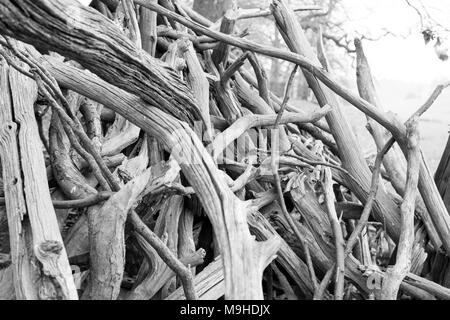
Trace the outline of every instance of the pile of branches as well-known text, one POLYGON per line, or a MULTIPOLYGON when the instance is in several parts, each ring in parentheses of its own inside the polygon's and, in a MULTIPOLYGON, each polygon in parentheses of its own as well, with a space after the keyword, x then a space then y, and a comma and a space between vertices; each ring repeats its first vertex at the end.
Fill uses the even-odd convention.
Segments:
POLYGON ((268 10, 229 9, 215 24, 177 0, 94 0, 90 8, 69 0, 0 0, 0 156, 2 170, 0 196, 0 299, 220 299, 426 299, 450 299, 447 255, 450 251, 450 216, 420 151, 418 120, 446 86, 439 86, 427 102, 404 123, 382 109, 373 84, 371 72, 360 41, 356 40, 358 96, 339 84, 329 72, 322 41, 312 47, 304 33, 294 12, 317 8, 290 8, 285 0, 273 0, 268 10), (290 51, 260 45, 246 39, 246 32, 237 28, 237 20, 271 15, 290 51), (341 97, 365 114, 378 151, 374 164, 364 158, 341 106, 341 97), (292 73, 287 76, 283 98, 270 92, 265 70, 257 57, 261 55, 292 62, 292 73), (289 103, 292 82, 302 72, 318 102, 289 103))

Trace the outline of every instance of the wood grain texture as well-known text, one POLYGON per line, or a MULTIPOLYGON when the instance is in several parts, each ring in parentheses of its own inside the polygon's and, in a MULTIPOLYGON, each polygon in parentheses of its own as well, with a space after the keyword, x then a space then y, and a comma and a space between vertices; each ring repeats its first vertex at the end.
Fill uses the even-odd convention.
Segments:
MULTIPOLYGON (((221 258, 219 255, 217 258, 198 274, 194 277, 194 281, 195 289, 198 295, 198 300, 216 300, 224 296, 225 292, 224 276, 221 258)), ((179 288, 164 300, 181 300, 186 298, 183 292, 182 288, 179 288)))
MULTIPOLYGON (((58 224, 48 188, 46 170, 36 121, 33 106, 37 96, 37 88, 35 82, 14 69, 10 69, 8 73, 3 73, 3 82, 7 77, 9 85, 10 100, 10 121, 5 121, 8 130, 13 133, 14 140, 10 140, 9 149, 3 149, 3 158, 16 155, 14 167, 8 168, 14 170, 6 175, 13 174, 7 182, 14 188, 10 189, 24 200, 21 200, 15 196, 8 195, 6 201, 11 204, 11 213, 18 211, 13 207, 19 205, 22 217, 11 216, 12 231, 17 234, 12 234, 12 246, 19 246, 20 249, 13 249, 15 266, 21 268, 23 273, 20 278, 15 278, 17 297, 21 299, 78 299, 71 271, 63 244, 58 224), (24 248, 20 243, 20 235, 23 230, 28 242, 28 258, 31 268, 21 263, 17 264, 17 256, 24 248), (22 224, 22 218, 26 213, 26 221, 22 224), (27 285, 22 285, 20 281, 26 281, 27 285), (20 187, 21 191, 13 190, 20 187)), ((8 110, 6 105, 4 110, 8 110)))
MULTIPOLYGON (((328 88, 323 84, 318 82, 317 78, 306 68, 303 71, 309 85, 313 91, 320 105, 323 106, 327 104, 333 107, 333 111, 328 114, 326 118, 336 142, 343 165, 356 180, 358 184, 353 181, 347 181, 352 190, 363 203, 366 199, 370 188, 371 173, 363 157, 353 132, 346 119, 336 95, 328 88)), ((291 51, 304 55, 308 59, 319 65, 321 65, 316 55, 313 51, 294 13, 284 0, 273 0, 271 6, 278 28, 291 51)), ((390 235, 394 240, 398 240, 400 232, 400 217, 398 208, 392 197, 380 188, 374 208, 374 214, 378 221, 383 221, 390 235)))
MULTIPOLYGON (((384 109, 378 96, 373 80, 371 69, 368 61, 366 57, 360 40, 356 39, 355 42, 357 57, 357 71, 356 69, 358 91, 361 97, 382 110, 384 109)), ((383 157, 383 164, 389 177, 390 182, 400 196, 404 196, 406 181, 406 161, 401 149, 395 144, 388 153, 383 157)), ((442 243, 436 230, 429 214, 421 197, 419 195, 416 201, 416 210, 422 219, 433 244, 436 249, 441 247, 442 243)), ((381 150, 387 142, 387 132, 384 128, 371 118, 367 116, 369 131, 373 137, 378 149, 381 150)))
POLYGON ((218 237, 224 263, 226 291, 226 298, 231 299, 241 299, 262 298, 262 273, 267 264, 272 260, 280 245, 279 238, 273 237, 263 242, 257 242, 251 237, 246 220, 246 205, 234 195, 223 178, 215 164, 193 131, 185 124, 158 109, 147 104, 137 96, 128 93, 103 81, 91 73, 74 68, 56 61, 51 61, 47 66, 60 84, 84 95, 93 100, 106 105, 143 129, 148 133, 158 138, 167 149, 172 151, 174 157, 180 165, 181 169, 196 192, 211 222, 218 237))
MULTIPOLYGON (((3 287, 7 288, 12 287, 15 292, 16 299, 37 299, 37 291, 36 287, 33 283, 37 277, 36 270, 31 266, 32 254, 32 250, 28 242, 31 236, 30 224, 28 220, 23 221, 24 217, 27 213, 20 162, 20 153, 17 135, 17 125, 14 121, 13 114, 13 108, 9 77, 10 67, 4 62, 0 62, 0 121, 1 125, 0 138, 0 156, 2 164, 2 173, 5 190, 6 213, 9 232, 9 236, 12 264, 9 268, 8 273, 4 272, 2 277, 3 287)), ((10 292, 10 290, 5 290, 5 292, 10 292)))
POLYGON ((168 66, 135 46, 117 26, 111 21, 92 8, 83 6, 76 1, 67 0, 13 1, 0 1, 0 25, 2 34, 11 36, 32 44, 37 48, 44 50, 50 49, 78 62, 98 75, 102 78, 115 84, 123 89, 136 94, 151 104, 173 115, 177 118, 191 123, 196 119, 200 119, 200 113, 192 93, 176 73, 168 66))

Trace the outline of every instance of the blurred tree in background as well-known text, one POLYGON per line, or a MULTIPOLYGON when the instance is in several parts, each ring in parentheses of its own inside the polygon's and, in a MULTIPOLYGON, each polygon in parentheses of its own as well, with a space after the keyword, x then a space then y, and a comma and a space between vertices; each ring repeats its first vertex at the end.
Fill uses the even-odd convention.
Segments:
MULTIPOLYGON (((316 5, 323 9, 315 11, 297 12, 298 16, 310 39, 311 43, 318 43, 319 28, 322 28, 325 49, 329 59, 330 67, 340 79, 350 85, 354 86, 353 75, 349 80, 349 73, 354 73, 354 52, 353 39, 358 38, 370 41, 375 41, 387 36, 400 37, 404 38, 414 32, 422 33, 427 45, 430 41, 434 46, 438 57, 443 60, 448 60, 448 50, 446 40, 450 29, 441 18, 442 12, 449 12, 441 9, 450 6, 442 1, 427 1, 426 4, 419 0, 377 1, 332 0, 291 0, 290 3, 294 8, 304 6, 316 5), (400 9, 406 13, 414 12, 417 23, 417 28, 397 28, 387 21, 373 22, 371 18, 377 9, 390 10, 389 5, 396 2, 392 9, 400 9)), ((213 21, 217 21, 236 1, 239 8, 258 8, 265 9, 269 7, 270 1, 248 0, 191 0, 186 2, 192 5, 194 9, 213 21)), ((247 29, 249 33, 248 38, 257 42, 276 47, 281 47, 285 46, 270 16, 244 20, 240 20, 238 25, 241 30, 247 29)), ((288 72, 289 64, 280 60, 261 57, 267 69, 272 90, 278 94, 282 95, 284 75, 288 72)), ((293 96, 300 99, 308 99, 308 92, 305 81, 299 76, 293 96)))

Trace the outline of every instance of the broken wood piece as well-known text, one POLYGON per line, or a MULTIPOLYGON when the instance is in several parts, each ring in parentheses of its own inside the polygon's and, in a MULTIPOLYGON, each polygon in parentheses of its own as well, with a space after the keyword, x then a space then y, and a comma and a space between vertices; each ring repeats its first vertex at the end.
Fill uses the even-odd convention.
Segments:
POLYGON ((119 293, 122 279, 125 261, 125 222, 127 219, 128 213, 144 190, 151 176, 151 171, 147 170, 145 173, 130 181, 118 192, 109 198, 101 207, 98 211, 89 215, 88 220, 90 231, 90 259, 91 263, 90 274, 90 282, 88 288, 83 295, 83 299, 105 299, 112 300, 116 299, 119 293))

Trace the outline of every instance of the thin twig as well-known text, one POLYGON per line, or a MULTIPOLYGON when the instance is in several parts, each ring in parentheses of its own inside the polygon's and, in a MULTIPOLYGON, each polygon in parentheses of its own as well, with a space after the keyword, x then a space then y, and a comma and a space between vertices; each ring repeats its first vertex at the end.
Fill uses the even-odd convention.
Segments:
MULTIPOLYGON (((237 20, 249 19, 254 18, 266 17, 271 16, 272 12, 269 7, 269 9, 240 9, 238 15, 237 20)), ((303 7, 293 8, 294 13, 295 12, 310 11, 318 11, 323 10, 323 8, 318 6, 305 6, 303 7)))
MULTIPOLYGON (((370 190, 363 211, 359 220, 355 228, 348 239, 345 248, 345 258, 352 252, 353 248, 356 244, 359 237, 364 228, 367 224, 376 196, 378 189, 380 178, 381 165, 385 154, 389 151, 393 144, 395 140, 392 140, 392 142, 385 145, 383 149, 377 154, 373 171, 370 190)), ((335 262, 327 272, 320 284, 319 289, 315 291, 314 297, 318 300, 322 299, 324 293, 333 275, 336 270, 336 264, 335 262)))
POLYGON ((184 265, 173 253, 156 234, 155 234, 143 223, 141 219, 134 210, 130 210, 129 218, 131 223, 138 234, 139 234, 152 246, 162 259, 179 277, 183 285, 185 295, 188 300, 197 300, 197 294, 195 290, 195 286, 193 280, 193 276, 189 268, 184 265))
POLYGON ((335 198, 333 189, 332 184, 332 176, 330 168, 324 168, 324 183, 323 187, 329 220, 332 227, 335 242, 336 252, 336 277, 335 296, 335 300, 343 300, 345 283, 345 257, 344 248, 345 244, 342 233, 341 225, 336 211, 335 204, 335 198))
MULTIPOLYGON (((213 158, 217 158, 228 145, 240 137, 243 133, 252 128, 263 126, 273 126, 276 122, 279 115, 261 115, 251 114, 242 117, 237 120, 229 127, 224 131, 216 136, 213 142, 208 147, 212 152, 213 158)), ((278 120, 278 124, 293 123, 308 123, 315 122, 322 118, 331 111, 331 107, 325 106, 313 113, 306 115, 295 113, 291 113, 285 114, 278 120)))
MULTIPOLYGON (((80 152, 84 154, 83 158, 90 163, 94 173, 97 172, 96 178, 100 179, 99 182, 107 191, 109 189, 108 184, 115 191, 120 190, 120 185, 103 161, 92 142, 86 134, 78 118, 73 113, 67 101, 61 91, 56 81, 46 69, 30 54, 26 52, 22 52, 16 48, 11 41, 6 38, 7 46, 13 51, 15 55, 29 66, 34 79, 37 83, 42 93, 45 93, 47 99, 52 100, 51 104, 57 111, 62 123, 66 122, 70 126, 72 130, 78 137, 82 145, 93 158, 95 162, 89 161, 84 157, 89 157, 80 145, 74 146, 78 152, 80 152), (102 179, 98 174, 97 170, 95 169, 96 165, 106 178, 107 184, 104 183, 104 178, 102 179), (57 98, 60 101, 65 110, 61 109, 56 101, 57 98), (38 77, 41 82, 40 86, 37 79, 38 77), (49 97, 55 97, 55 99, 51 98, 49 97)), ((70 140, 71 138, 71 143, 76 143, 69 133, 68 134, 70 140)))

